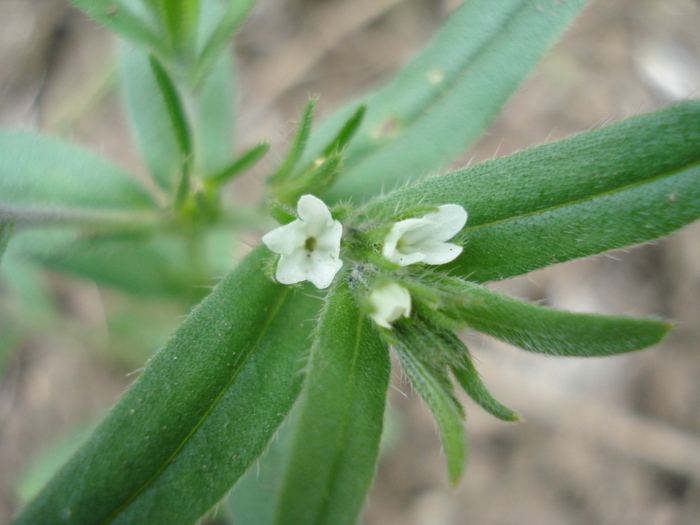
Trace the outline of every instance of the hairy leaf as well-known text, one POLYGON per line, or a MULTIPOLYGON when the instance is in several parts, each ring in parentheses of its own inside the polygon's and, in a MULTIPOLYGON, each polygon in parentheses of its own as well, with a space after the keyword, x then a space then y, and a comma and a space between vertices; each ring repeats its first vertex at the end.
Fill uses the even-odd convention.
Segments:
POLYGON ((171 51, 167 44, 161 27, 154 12, 150 10, 143 3, 130 0, 71 0, 76 6, 84 11, 90 16, 127 40, 143 48, 154 50, 164 57, 170 56, 171 51))
POLYGON ((164 348, 159 351, 86 443, 17 518, 16 524, 104 524, 109 523, 194 524, 232 485, 261 454, 297 396, 301 385, 300 358, 305 350, 319 300, 268 280, 260 268, 270 252, 262 247, 250 254, 185 321, 164 348))
POLYGON ((390 368, 388 349, 368 319, 360 311, 345 282, 340 282, 330 293, 320 319, 310 354, 305 385, 295 415, 295 429, 274 523, 294 525, 316 524, 341 525, 355 523, 373 476, 378 453, 390 368))
POLYGON ((462 297, 461 301, 445 306, 448 315, 461 320, 469 327, 530 351, 554 355, 583 357, 609 355, 641 349, 657 343, 673 328, 673 324, 657 320, 575 313, 556 310, 517 300, 491 290, 456 279, 448 279, 452 289, 459 292, 462 297))
POLYGON ((78 146, 45 136, 23 131, 1 131, 0 136, 0 203, 24 209, 67 210, 93 210, 97 211, 132 212, 146 211, 153 209, 153 201, 144 188, 134 179, 117 167, 96 155, 78 146))
POLYGON ((408 378, 412 386, 426 403, 434 416, 440 432, 447 464, 449 480, 454 486, 459 481, 466 456, 466 445, 463 425, 464 413, 461 405, 454 396, 453 387, 445 366, 436 366, 425 359, 426 355, 433 351, 437 342, 437 337, 416 337, 416 334, 409 332, 410 338, 395 346, 402 369, 408 378))
POLYGON ((361 127, 347 150, 346 173, 329 192, 328 199, 365 199, 385 190, 389 190, 406 181, 432 173, 467 148, 491 122, 508 98, 528 74, 553 41, 586 2, 582 0, 547 0, 535 2, 528 0, 469 0, 457 9, 430 43, 383 90, 352 104, 327 121, 313 134, 305 161, 313 160, 350 115, 362 104, 367 105, 367 111, 361 127))
POLYGON ((700 216, 700 101, 690 101, 599 129, 427 180, 370 203, 363 211, 369 220, 387 219, 396 209, 457 203, 468 211, 469 219, 460 239, 464 244, 462 255, 445 267, 475 282, 503 279, 556 263, 658 238, 686 225, 700 216))

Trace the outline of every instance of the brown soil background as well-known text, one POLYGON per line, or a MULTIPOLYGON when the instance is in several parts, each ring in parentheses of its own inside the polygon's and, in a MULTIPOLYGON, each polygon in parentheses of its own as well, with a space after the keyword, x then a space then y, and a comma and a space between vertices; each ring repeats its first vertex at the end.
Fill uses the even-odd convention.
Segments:
MULTIPOLYGON (((593 360, 556 359, 530 355, 477 335, 466 335, 485 379, 497 396, 525 416, 517 425, 498 422, 467 401, 470 457, 464 478, 456 489, 449 489, 434 424, 427 410, 398 376, 390 397, 397 429, 384 453, 362 521, 368 525, 552 525, 695 525, 700 521, 700 226, 696 223, 660 242, 549 268, 495 286, 506 293, 570 310, 669 317, 678 321, 680 326, 661 346, 631 355, 593 360)), ((692 97, 700 93, 700 3, 696 0, 595 0, 542 62, 480 142, 456 166, 504 154, 692 97)), ((277 158, 308 94, 321 94, 321 114, 388 78, 430 35, 458 1, 443 0, 261 0, 238 37, 240 148, 264 139, 274 142, 277 158)), ((0 5, 0 126, 36 129, 74 139, 138 173, 144 170, 130 141, 115 78, 114 39, 63 0, 1 0, 0 5)), ((105 314, 121 297, 87 283, 52 274, 45 277, 52 297, 63 313, 61 324, 48 326, 23 340, 0 377, 0 522, 5 522, 16 509, 15 479, 37 454, 75 424, 106 409, 128 382, 128 359, 110 356, 105 314)), ((241 191, 254 191, 258 182, 251 176, 240 186, 241 191)))

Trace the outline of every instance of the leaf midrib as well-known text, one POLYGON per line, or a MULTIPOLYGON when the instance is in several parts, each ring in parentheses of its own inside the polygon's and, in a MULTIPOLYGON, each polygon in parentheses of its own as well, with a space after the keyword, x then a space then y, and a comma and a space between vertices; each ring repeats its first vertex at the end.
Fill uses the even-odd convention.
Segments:
POLYGON ((280 309, 289 292, 289 287, 285 287, 278 300, 270 310, 270 314, 258 337, 250 347, 250 351, 241 356, 237 362, 240 366, 236 367, 232 372, 231 378, 221 390, 202 416, 199 420, 193 427, 190 433, 186 436, 153 476, 145 482, 123 503, 106 518, 99 523, 99 525, 106 525, 110 523, 126 508, 131 504, 144 492, 148 489, 174 460, 189 441, 194 434, 202 425, 206 419, 235 380, 238 374, 249 358, 260 343, 280 309))
POLYGON ((494 226, 499 224, 522 219, 537 214, 549 212, 563 207, 572 206, 608 196, 616 193, 620 193, 639 186, 656 182, 664 178, 671 177, 692 169, 700 167, 700 159, 675 170, 662 172, 657 175, 624 185, 615 187, 605 191, 576 199, 570 200, 528 212, 514 215, 501 219, 484 223, 474 226, 467 226, 462 230, 462 234, 484 228, 494 226))
MULTIPOLYGON (((356 387, 356 377, 357 363, 360 347, 360 342, 363 330, 363 319, 361 315, 357 315, 357 325, 356 334, 353 351, 353 356, 351 364, 351 376, 353 379, 351 383, 347 388, 345 397, 342 439, 339 443, 345 443, 348 433, 349 412, 351 395, 354 391, 356 387)), ((335 480, 340 467, 340 460, 343 448, 342 446, 338 446, 334 455, 333 464, 328 477, 329 483, 326 484, 324 495, 322 499, 323 503, 320 507, 314 523, 319 524, 323 524, 322 520, 330 503, 330 499, 332 480, 335 480)))

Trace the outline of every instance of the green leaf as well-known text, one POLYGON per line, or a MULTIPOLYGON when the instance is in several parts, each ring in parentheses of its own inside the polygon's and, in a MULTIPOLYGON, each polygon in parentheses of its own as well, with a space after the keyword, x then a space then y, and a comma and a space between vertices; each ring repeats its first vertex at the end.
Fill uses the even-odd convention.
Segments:
POLYGON ((269 177, 269 182, 274 185, 278 184, 282 184, 291 176, 303 153, 307 143, 311 129, 314 108, 316 103, 316 99, 311 99, 306 105, 292 142, 287 153, 278 167, 269 177))
POLYGON ((192 95, 194 109, 193 116, 196 170, 200 174, 208 173, 222 170, 231 162, 234 140, 235 116, 235 91, 233 65, 233 59, 230 52, 223 52, 202 83, 197 86, 192 95))
POLYGON ((262 453, 301 389, 300 358, 308 348, 308 337, 320 302, 306 293, 295 293, 291 288, 271 282, 259 268, 271 252, 258 247, 195 309, 166 345, 153 358, 88 441, 16 519, 16 524, 104 524, 109 523, 192 524, 225 494, 230 487, 262 453))
POLYGON ((469 214, 467 225, 458 241, 465 243, 462 255, 443 268, 477 283, 507 278, 553 264, 659 238, 695 220, 700 214, 700 101, 689 101, 603 128, 427 180, 369 204, 362 212, 366 218, 386 221, 395 209, 456 203, 464 207, 469 214))
POLYGON ((444 342, 438 340, 438 335, 428 332, 416 333, 416 327, 408 327, 400 342, 394 345, 403 371, 408 378, 412 386, 429 407, 435 418, 441 435, 444 452, 446 457, 449 479, 452 485, 456 485, 461 475, 466 457, 466 445, 463 425, 464 413, 460 404, 454 396, 452 383, 445 367, 430 362, 425 358, 444 342))
POLYGON ((127 45, 122 45, 120 54, 127 106, 135 137, 142 155, 154 180, 160 187, 168 192, 173 191, 183 163, 175 131, 171 125, 171 118, 155 77, 149 63, 147 54, 140 50, 127 45))
POLYGON ((158 0, 162 22, 168 32, 172 46, 183 58, 189 58, 192 53, 193 49, 195 33, 199 14, 199 0, 158 0))
POLYGON ((165 58, 171 54, 157 19, 153 16, 153 12, 140 2, 135 2, 131 0, 71 0, 75 5, 90 16, 127 40, 141 47, 155 51, 165 58))
POLYGON ((14 225, 12 222, 4 222, 0 221, 0 261, 1 261, 5 252, 7 245, 12 234, 13 229, 14 225))
POLYGON ((47 209, 59 212, 63 210, 128 211, 141 212, 153 209, 153 202, 150 196, 138 182, 120 169, 98 156, 77 146, 44 136, 22 131, 1 131, 0 136, 0 204, 9 205, 23 209, 47 209))
POLYGON ((343 151, 352 139, 361 124, 366 112, 366 106, 361 105, 350 117, 345 123, 336 136, 325 148, 322 153, 322 158, 326 158, 336 152, 343 151))
POLYGON ((657 320, 575 313, 556 310, 517 300, 485 288, 453 278, 442 280, 445 285, 449 284, 451 290, 459 295, 460 300, 444 307, 445 313, 455 319, 459 319, 467 326, 529 351, 554 355, 584 357, 610 355, 637 350, 656 344, 673 328, 673 324, 657 320))
POLYGON ((373 476, 377 459, 390 371, 388 348, 369 321, 359 310, 344 280, 330 292, 317 329, 310 353, 305 384, 295 415, 295 430, 274 523, 296 525, 315 524, 342 525, 355 523, 373 476))
MULTIPOLYGON (((185 121, 182 104, 177 105, 181 108, 170 111, 146 53, 128 46, 122 46, 120 55, 124 77, 126 99, 131 122, 139 148, 156 183, 170 195, 174 192, 186 160, 194 165, 195 170, 207 172, 220 169, 230 160, 234 118, 233 106, 234 92, 230 55, 226 54, 218 61, 205 82, 195 90, 188 86, 178 84, 185 92, 181 95, 190 101, 192 128, 185 121), (187 160, 187 152, 191 151, 194 143, 194 158, 187 160), (180 124, 173 126, 179 120, 180 124)), ((176 88, 170 83, 173 93, 176 88)))
POLYGON ((198 32, 198 57, 195 78, 200 79, 204 78, 212 66, 217 60, 250 10, 255 4, 257 0, 201 0, 201 13, 198 32))
POLYGON ((206 179, 209 182, 219 185, 229 181, 242 173, 247 169, 259 161, 267 152, 270 146, 266 143, 261 143, 249 149, 226 167, 206 179))
POLYGON ((24 231, 17 235, 8 249, 16 257, 37 262, 52 269, 114 287, 125 292, 147 297, 167 297, 180 300, 191 301, 202 297, 211 283, 209 275, 200 273, 191 267, 187 246, 183 239, 167 235, 157 237, 134 235, 112 235, 90 236, 72 228, 50 228, 24 231))
POLYGON ((282 483, 284 470, 288 457, 294 429, 295 411, 293 410, 272 440, 263 456, 256 462, 236 484, 229 495, 225 500, 225 514, 230 516, 232 524, 259 525, 271 525, 274 518, 275 504, 282 483))
POLYGON ((191 138, 191 134, 183 106, 176 88, 167 72, 154 55, 148 55, 149 63, 157 85, 159 89, 168 114, 170 123, 175 135, 180 152, 184 158, 188 158, 192 153, 191 138))
POLYGON ((361 127, 347 150, 346 173, 330 191, 327 198, 333 200, 352 198, 358 201, 435 171, 467 148, 492 121, 508 98, 524 79, 557 36, 585 4, 585 0, 546 0, 535 2, 528 0, 471 0, 463 3, 445 23, 433 40, 382 90, 351 105, 332 117, 312 135, 305 162, 313 160, 350 115, 363 103, 368 108, 361 127))
POLYGON ((451 370, 456 380, 473 401, 495 417, 505 421, 518 421, 520 418, 516 413, 496 400, 484 384, 475 368, 468 351, 464 346, 464 351, 460 354, 461 362, 456 366, 451 366, 451 370))

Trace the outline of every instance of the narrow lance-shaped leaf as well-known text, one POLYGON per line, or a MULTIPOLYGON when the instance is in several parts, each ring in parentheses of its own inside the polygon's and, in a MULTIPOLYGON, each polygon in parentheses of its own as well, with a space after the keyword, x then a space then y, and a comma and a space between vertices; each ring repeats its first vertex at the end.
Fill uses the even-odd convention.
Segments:
POLYGON ((209 70, 219 57, 250 10, 255 4, 257 0, 241 0, 222 2, 218 0, 200 0, 201 6, 197 43, 198 57, 194 76, 196 84, 207 76, 209 70))
POLYGON ((108 523, 193 524, 218 500, 261 454, 297 396, 301 386, 300 363, 319 302, 305 293, 297 293, 266 278, 260 267, 270 254, 265 248, 256 249, 196 308, 166 346, 160 350, 87 442, 16 519, 16 524, 104 524, 108 523))
POLYGON ((258 525, 269 525, 273 522, 276 502, 283 480, 284 469, 287 462, 296 418, 294 409, 290 414, 282 425, 265 452, 236 484, 229 495, 225 499, 223 513, 229 515, 233 524, 258 525))
POLYGON ((234 65, 231 53, 227 51, 222 53, 209 72, 204 81, 194 86, 190 91, 190 96, 193 101, 193 124, 195 168, 199 174, 215 172, 222 169, 231 162, 234 145, 234 133, 236 114, 235 109, 236 91, 234 79, 234 65))
POLYGON ((196 31, 199 13, 199 0, 158 0, 157 2, 160 12, 163 25, 167 30, 172 46, 181 57, 187 59, 192 58, 194 50, 196 31))
POLYGON ((304 525, 308 524, 351 525, 355 523, 373 476, 377 458, 390 371, 388 348, 365 315, 360 312, 346 282, 342 280, 330 293, 319 321, 308 362, 305 384, 294 419, 295 430, 274 523, 278 525, 304 525))
POLYGON ((127 0, 71 0, 75 5, 84 11, 90 16, 130 42, 148 50, 156 51, 161 57, 168 57, 172 54, 165 39, 158 21, 154 19, 153 14, 146 6, 139 3, 127 0))
POLYGON ((23 131, 2 131, 0 135, 0 203, 35 209, 39 208, 56 211, 67 210, 82 210, 132 212, 153 211, 153 201, 147 191, 133 178, 117 167, 93 153, 78 146, 45 136, 23 131))
POLYGON ((192 153, 192 143, 191 134, 184 108, 176 87, 167 72, 154 55, 149 55, 149 63, 167 111, 170 123, 175 135, 180 152, 185 159, 189 157, 192 153))
POLYGON ((0 261, 1 261, 12 233, 13 228, 13 224, 10 222, 4 222, 0 221, 0 261))
POLYGON ((658 238, 686 225, 700 216, 700 101, 691 101, 627 120, 607 127, 430 179, 372 202, 362 211, 369 220, 385 219, 395 209, 456 203, 468 210, 469 220, 461 237, 464 247, 462 254, 445 268, 472 281, 482 282, 507 278, 552 264, 658 238))
MULTIPOLYGON (((447 373, 446 363, 431 363, 426 357, 439 350, 442 343, 437 334, 426 331, 418 331, 415 326, 407 328, 398 342, 394 344, 403 371, 408 378, 412 386, 429 407, 435 418, 441 437, 447 463, 448 475, 451 484, 456 485, 461 475, 466 457, 466 445, 463 424, 464 412, 459 402, 454 396, 452 383, 447 373)), ((396 325, 396 331, 402 328, 396 325)))
POLYGON ((304 151, 311 129, 314 108, 316 103, 316 99, 311 99, 307 104, 305 108, 291 144, 287 153, 277 169, 270 175, 269 180, 270 184, 282 184, 288 179, 297 165, 304 151))
POLYGON ((246 151, 239 157, 227 166, 205 179, 209 182, 218 185, 225 183, 239 175, 259 161, 267 152, 270 146, 266 143, 262 143, 253 147, 246 151))
POLYGON ((471 357, 467 348, 452 331, 443 334, 443 340, 454 348, 453 354, 456 358, 456 362, 450 366, 453 375, 459 384, 474 402, 475 402, 492 415, 504 421, 515 421, 519 420, 519 416, 513 411, 496 400, 487 388, 481 379, 472 361, 471 357))
POLYGON ((182 156, 175 130, 171 124, 171 118, 166 104, 148 60, 148 55, 141 50, 122 44, 120 53, 127 107, 136 140, 150 173, 157 185, 168 193, 173 192, 182 166, 182 156))
POLYGON ((406 181, 432 173, 467 148, 491 122, 508 98, 524 79, 557 36, 585 4, 585 0, 547 0, 535 2, 528 0, 471 0, 458 7, 430 43, 382 90, 351 105, 331 118, 312 134, 305 161, 314 159, 359 104, 366 104, 368 109, 361 127, 347 151, 346 171, 326 197, 332 200, 353 198, 357 201, 391 189, 406 181))
POLYGON ((443 307, 449 317, 463 321, 464 325, 502 340, 529 351, 554 355, 583 357, 609 355, 637 350, 658 343, 674 326, 670 323, 658 320, 564 312, 520 301, 474 284, 465 282, 455 278, 450 278, 442 281, 460 295, 460 299, 443 307))

